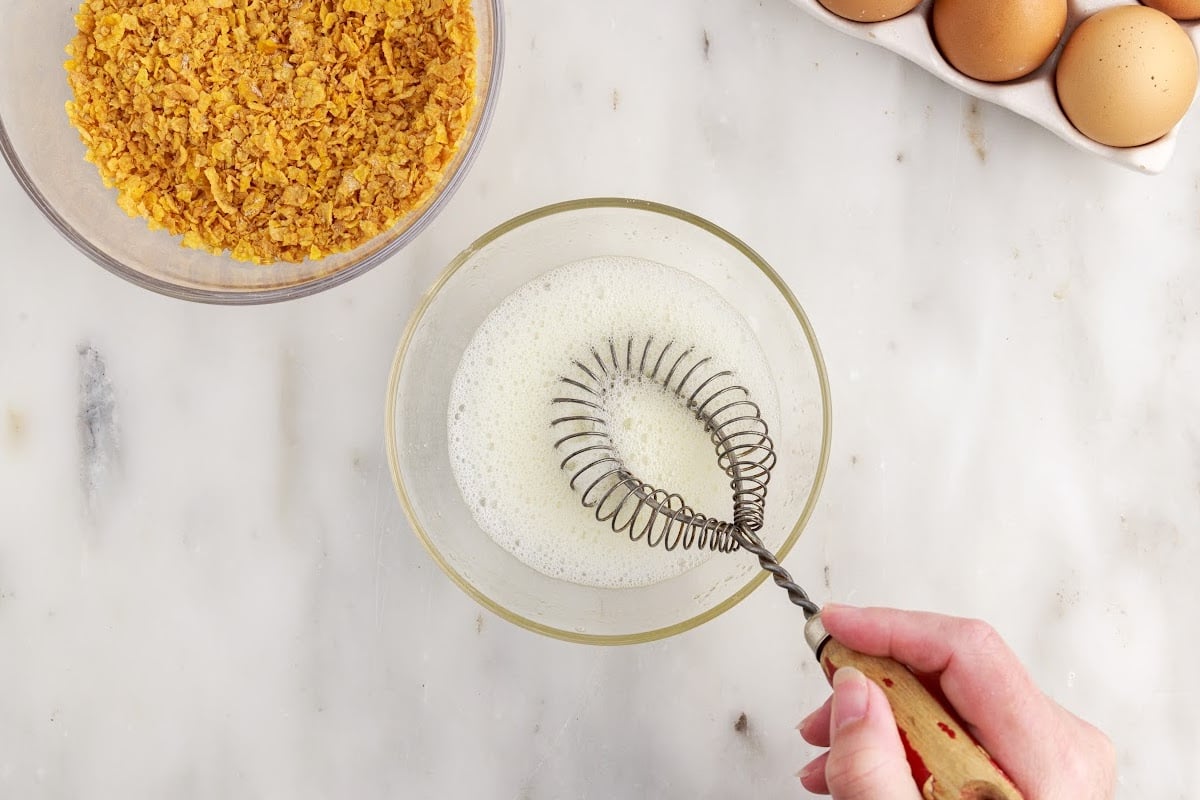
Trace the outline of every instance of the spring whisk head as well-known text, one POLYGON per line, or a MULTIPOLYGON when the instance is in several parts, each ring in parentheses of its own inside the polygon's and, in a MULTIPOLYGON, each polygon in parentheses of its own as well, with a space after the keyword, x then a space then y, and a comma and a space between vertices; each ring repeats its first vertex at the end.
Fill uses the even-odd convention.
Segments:
POLYGON ((560 393, 551 404, 562 412, 550 424, 562 434, 553 445, 563 457, 560 466, 570 474, 570 486, 580 493, 582 505, 592 510, 597 520, 637 541, 669 550, 697 548, 729 553, 743 548, 757 556, 760 564, 810 618, 820 610, 756 535, 763 526, 768 485, 777 456, 760 408, 730 370, 717 369, 709 358, 671 340, 659 344, 652 337, 612 340, 572 363, 569 373, 560 378, 560 393), (675 397, 703 426, 714 447, 718 466, 728 476, 734 510, 732 523, 699 513, 679 494, 651 485, 631 472, 613 441, 607 398, 625 380, 653 384, 675 397))
POLYGON ((736 382, 733 372, 713 368, 710 358, 671 341, 659 344, 651 337, 639 341, 631 337, 618 343, 614 340, 573 362, 571 371, 559 381, 563 393, 551 402, 564 412, 552 420, 552 426, 564 433, 555 443, 573 488, 581 493, 581 501, 616 532, 626 532, 631 539, 670 550, 695 547, 730 552, 740 547, 732 529, 738 527, 757 532, 763 525, 767 488, 777 455, 760 410, 747 389, 736 382), (625 380, 652 384, 674 396, 703 426, 714 447, 719 468, 729 477, 734 509, 732 524, 697 512, 680 494, 653 486, 632 473, 613 443, 606 397, 625 380))

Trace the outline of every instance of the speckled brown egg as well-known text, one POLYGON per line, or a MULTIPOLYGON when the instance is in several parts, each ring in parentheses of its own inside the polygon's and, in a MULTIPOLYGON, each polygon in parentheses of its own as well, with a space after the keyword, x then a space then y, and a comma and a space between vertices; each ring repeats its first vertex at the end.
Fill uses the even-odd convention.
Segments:
POLYGON ((818 0, 825 8, 834 14, 849 20, 867 23, 884 21, 904 15, 917 6, 920 0, 818 0))
POLYGON ((970 77, 989 82, 1002 82, 1020 78, 1036 70, 1054 51, 1062 35, 1067 19, 1067 0, 935 0, 932 17, 934 38, 942 54, 955 69, 970 77))
POLYGON ((1143 5, 1159 10, 1177 20, 1195 20, 1200 19, 1200 0, 1142 0, 1143 5))
POLYGON ((1084 135, 1100 143, 1118 147, 1142 146, 1161 137, 1177 124, 1189 108, 1197 87, 1197 54, 1186 32, 1165 13, 1143 6, 1117 6, 1100 11, 1083 21, 1067 41, 1057 66, 1056 87, 1061 107, 1072 124, 1084 135))

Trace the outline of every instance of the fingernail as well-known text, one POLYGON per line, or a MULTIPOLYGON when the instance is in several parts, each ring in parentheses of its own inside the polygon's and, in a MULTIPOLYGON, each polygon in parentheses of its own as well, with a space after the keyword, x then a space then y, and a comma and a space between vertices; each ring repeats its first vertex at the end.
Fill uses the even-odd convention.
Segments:
POLYGON ((800 779, 802 782, 813 776, 816 772, 816 763, 810 763, 796 773, 796 777, 800 779))
POLYGON ((834 674, 832 683, 834 691, 832 717, 834 729, 840 729, 865 717, 868 704, 868 685, 866 677, 858 670, 852 667, 841 667, 834 674))
POLYGON ((845 607, 839 604, 833 603, 826 603, 821 610, 821 617, 826 620, 830 619, 831 615, 835 617, 840 614, 845 607))
POLYGON ((799 722, 796 727, 796 731, 803 731, 803 730, 814 716, 816 715, 817 711, 813 711, 799 722))
POLYGON ((850 611, 857 610, 857 606, 840 603, 831 603, 833 602, 825 604, 822 608, 822 615, 824 615, 828 612, 832 611, 835 615, 850 611))

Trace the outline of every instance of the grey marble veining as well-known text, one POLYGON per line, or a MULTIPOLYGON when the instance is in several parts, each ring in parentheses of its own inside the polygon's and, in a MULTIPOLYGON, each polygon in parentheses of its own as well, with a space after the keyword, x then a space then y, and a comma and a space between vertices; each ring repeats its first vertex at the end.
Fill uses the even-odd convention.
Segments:
POLYGON ((80 451, 80 468, 82 489, 89 509, 93 509, 105 490, 114 470, 119 465, 120 449, 120 433, 113 385, 107 374, 104 358, 96 348, 82 343, 77 349, 79 365, 79 409, 78 420, 80 451))
POLYGON ((802 640, 799 614, 769 585, 720 618, 677 638, 637 647, 598 650, 540 638, 482 611, 437 570, 406 526, 390 481, 383 442, 384 392, 395 344, 422 292, 460 248, 497 223, 540 204, 589 195, 642 196, 703 214, 749 242, 785 277, 811 317, 829 365, 835 421, 832 460, 819 507, 786 566, 819 599, 916 607, 987 618, 1005 635, 1049 694, 1110 733, 1120 749, 1121 798, 1191 798, 1200 784, 1200 698, 1193 679, 1200 580, 1200 132, 1191 113, 1169 171, 1150 179, 1094 159, 1008 112, 969 99, 903 60, 830 31, 784 0, 569 3, 517 0, 509 4, 508 65, 495 124, 472 173, 440 219, 394 260, 336 291, 282 306, 235 310, 188 305, 151 295, 104 273, 57 238, 6 172, 0 178, 0 238, 9 249, 0 294, 0 797, 328 798, 804 797, 793 774, 812 755, 792 727, 828 691, 802 640))

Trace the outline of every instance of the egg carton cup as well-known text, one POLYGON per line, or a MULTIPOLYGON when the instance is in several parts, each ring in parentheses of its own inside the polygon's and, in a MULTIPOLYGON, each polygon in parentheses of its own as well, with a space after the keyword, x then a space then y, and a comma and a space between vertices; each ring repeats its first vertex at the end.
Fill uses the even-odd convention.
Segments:
MULTIPOLYGON (((844 19, 827 10, 816 0, 791 0, 824 24, 848 35, 896 53, 930 72, 948 84, 972 96, 1008 109, 1035 122, 1076 147, 1144 174, 1159 174, 1167 167, 1175 151, 1179 124, 1159 139, 1142 146, 1121 148, 1104 145, 1087 138, 1072 125, 1060 107, 1055 88, 1055 71, 1063 46, 1076 27, 1086 18, 1099 11, 1113 6, 1138 4, 1092 0, 1068 0, 1068 18, 1063 37, 1049 58, 1034 72, 1022 78, 1003 83, 990 83, 973 79, 956 70, 941 54, 932 35, 932 0, 923 0, 915 9, 900 17, 877 23, 862 23, 844 19)), ((1200 23, 1179 21, 1194 45, 1200 50, 1200 23)))

